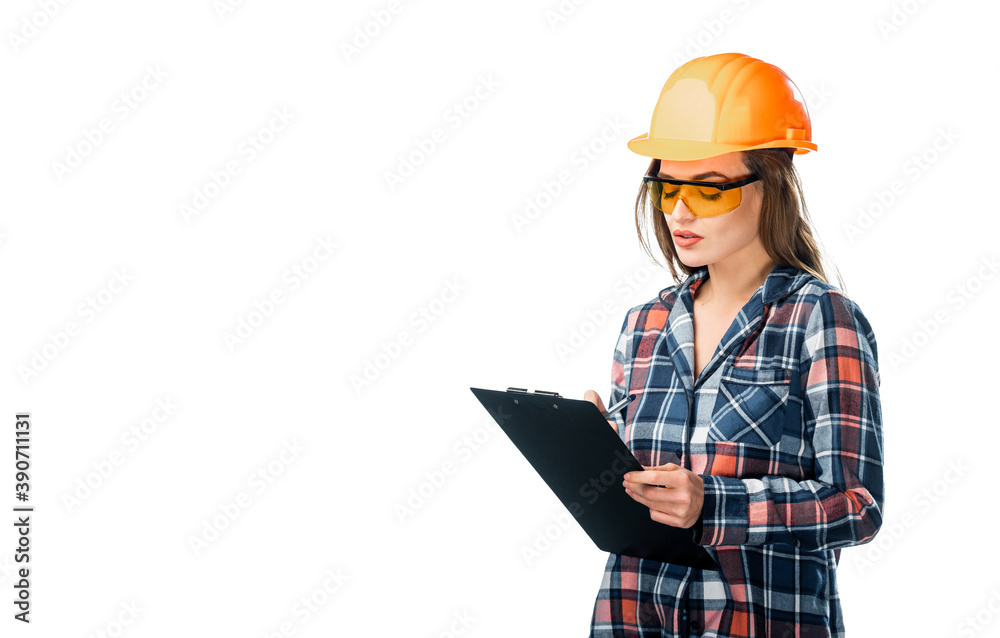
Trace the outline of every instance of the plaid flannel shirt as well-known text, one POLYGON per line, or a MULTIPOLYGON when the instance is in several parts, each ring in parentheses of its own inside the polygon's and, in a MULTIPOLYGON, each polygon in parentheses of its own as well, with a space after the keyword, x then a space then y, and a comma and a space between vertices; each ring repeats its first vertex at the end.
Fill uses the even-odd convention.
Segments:
POLYGON ((615 349, 609 406, 631 392, 637 399, 614 416, 621 438, 644 467, 674 462, 702 476, 705 490, 702 516, 691 532, 721 566, 721 573, 610 553, 591 619, 591 636, 710 636, 719 638, 844 636, 836 575, 841 549, 870 541, 881 527, 883 506, 883 443, 876 342, 872 328, 858 306, 839 289, 791 266, 777 265, 737 315, 696 382, 693 377, 693 293, 709 275, 706 266, 627 312, 615 349))

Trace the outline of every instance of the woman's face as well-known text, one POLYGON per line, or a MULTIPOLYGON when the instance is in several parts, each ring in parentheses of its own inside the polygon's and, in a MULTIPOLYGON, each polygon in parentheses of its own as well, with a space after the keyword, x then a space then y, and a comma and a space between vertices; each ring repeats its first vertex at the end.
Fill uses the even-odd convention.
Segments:
MULTIPOLYGON (((679 258, 686 266, 694 268, 718 262, 731 256, 738 263, 760 252, 765 252, 758 236, 758 224, 762 200, 758 181, 742 187, 742 197, 740 205, 728 213, 712 217, 695 217, 679 197, 672 212, 663 211, 670 236, 679 258), (690 232, 703 238, 688 246, 682 246, 674 234, 677 230, 690 232)), ((744 167, 739 152, 734 152, 700 160, 682 161, 660 160, 659 177, 690 180, 728 182, 748 177, 749 171, 744 167)))

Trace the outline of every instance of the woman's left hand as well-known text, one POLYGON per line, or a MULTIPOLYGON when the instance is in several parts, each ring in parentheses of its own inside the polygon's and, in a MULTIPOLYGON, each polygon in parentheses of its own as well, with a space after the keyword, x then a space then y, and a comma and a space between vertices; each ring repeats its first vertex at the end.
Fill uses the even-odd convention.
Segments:
POLYGON ((644 467, 644 471, 633 471, 626 474, 623 484, 631 497, 649 508, 651 518, 655 521, 679 528, 691 528, 698 520, 702 511, 704 499, 704 483, 700 476, 673 463, 660 466, 644 467))

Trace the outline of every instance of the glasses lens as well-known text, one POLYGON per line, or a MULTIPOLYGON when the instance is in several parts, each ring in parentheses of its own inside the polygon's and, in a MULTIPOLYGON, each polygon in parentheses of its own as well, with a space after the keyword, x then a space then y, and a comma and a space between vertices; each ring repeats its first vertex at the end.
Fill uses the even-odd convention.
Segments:
POLYGON ((655 208, 661 211, 665 211, 669 214, 673 209, 676 203, 676 198, 679 192, 680 187, 672 184, 654 181, 647 182, 650 200, 655 208))
POLYGON ((650 201, 655 209, 662 212, 664 209, 661 201, 663 184, 655 181, 646 181, 647 193, 650 201))
POLYGON ((740 204, 742 187, 725 190, 709 187, 685 186, 692 189, 692 195, 684 200, 694 215, 701 217, 708 217, 720 215, 730 212, 740 204))
POLYGON ((655 208, 668 214, 672 213, 678 198, 684 201, 685 205, 695 217, 707 217, 716 216, 730 212, 741 204, 741 194, 742 188, 723 190, 717 188, 687 184, 678 186, 673 184, 651 181, 647 182, 649 194, 655 208))

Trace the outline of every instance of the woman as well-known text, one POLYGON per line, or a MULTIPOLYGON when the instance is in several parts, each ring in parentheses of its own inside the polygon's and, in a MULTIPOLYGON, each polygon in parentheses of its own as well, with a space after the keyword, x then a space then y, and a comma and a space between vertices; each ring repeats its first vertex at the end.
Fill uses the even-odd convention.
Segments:
MULTIPOLYGON (((857 305, 826 280, 793 163, 793 155, 815 150, 807 111, 791 81, 780 69, 746 55, 731 53, 697 58, 677 69, 667 81, 655 109, 649 133, 629 141, 629 149, 652 159, 636 204, 636 223, 641 241, 647 198, 654 207, 653 228, 674 278, 682 271, 686 278, 626 313, 613 358, 611 404, 632 392, 636 398, 611 423, 646 470, 624 475, 623 488, 661 524, 692 529, 692 536, 718 563, 720 571, 697 569, 610 553, 592 615, 591 636, 821 637, 845 635, 835 573, 841 549, 870 541, 881 527, 883 500, 883 449, 876 341, 871 326, 857 305)), ((592 389, 584 396, 604 411, 600 397, 592 389)))

